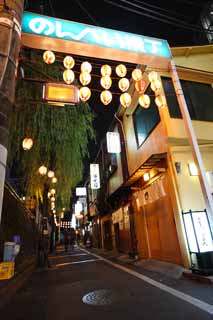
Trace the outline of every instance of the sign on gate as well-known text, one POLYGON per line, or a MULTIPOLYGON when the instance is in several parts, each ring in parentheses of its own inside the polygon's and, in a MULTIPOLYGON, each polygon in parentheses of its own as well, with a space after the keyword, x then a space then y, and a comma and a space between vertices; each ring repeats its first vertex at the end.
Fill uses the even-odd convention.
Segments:
POLYGON ((165 40, 154 38, 144 36, 110 29, 74 22, 46 16, 39 15, 34 13, 24 12, 22 23, 22 33, 32 34, 41 36, 70 41, 108 48, 137 53, 142 53, 146 55, 152 55, 171 59, 171 53, 167 41, 165 40))

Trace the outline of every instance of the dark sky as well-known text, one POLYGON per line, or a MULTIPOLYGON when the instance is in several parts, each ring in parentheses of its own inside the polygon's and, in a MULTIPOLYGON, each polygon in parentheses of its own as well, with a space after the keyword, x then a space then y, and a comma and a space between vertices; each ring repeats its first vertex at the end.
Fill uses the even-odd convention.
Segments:
MULTIPOLYGON (((48 15, 64 19, 90 24, 96 24, 103 27, 164 39, 168 41, 170 46, 185 46, 190 45, 205 44, 205 40, 198 31, 194 29, 200 28, 199 23, 200 14, 205 4, 210 1, 200 0, 151 0, 147 1, 133 0, 106 0, 113 3, 143 13, 140 15, 115 6, 102 0, 44 0, 38 1, 28 0, 26 3, 26 10, 38 12, 48 15), (175 25, 165 23, 171 21, 170 18, 176 18, 175 25), (183 26, 189 23, 192 30, 184 29, 183 26), (163 21, 154 20, 154 17, 165 20, 163 21), (143 6, 142 10, 135 6, 143 6), (135 4, 134 8, 131 4, 135 4)), ((94 125, 97 132, 97 140, 100 141, 103 137, 109 125, 118 106, 118 96, 113 98, 114 102, 111 106, 106 107, 101 104, 99 98, 99 93, 93 93, 93 97, 90 101, 91 106, 97 115, 94 125)), ((94 158, 98 145, 91 147, 92 158, 94 158)), ((94 61, 87 58, 90 62, 94 61)), ((98 62, 96 58, 95 62, 98 62)))

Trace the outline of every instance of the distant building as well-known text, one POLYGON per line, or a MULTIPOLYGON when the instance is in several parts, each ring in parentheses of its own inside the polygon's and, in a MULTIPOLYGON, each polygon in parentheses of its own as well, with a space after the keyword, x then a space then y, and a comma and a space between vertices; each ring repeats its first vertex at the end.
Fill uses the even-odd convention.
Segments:
POLYGON ((205 31, 204 31, 209 43, 213 43, 213 1, 209 1, 205 6, 203 11, 201 15, 201 21, 202 27, 203 27, 205 31))

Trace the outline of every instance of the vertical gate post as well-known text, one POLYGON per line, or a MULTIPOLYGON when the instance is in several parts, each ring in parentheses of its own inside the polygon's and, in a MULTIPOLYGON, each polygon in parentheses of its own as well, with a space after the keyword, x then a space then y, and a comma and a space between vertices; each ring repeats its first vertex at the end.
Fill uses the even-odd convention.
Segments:
POLYGON ((7 153, 9 131, 9 122, 15 95, 15 86, 16 76, 21 39, 21 22, 24 4, 24 0, 0 0, 0 223, 1 221, 1 217, 3 198, 4 186, 6 169, 7 153))

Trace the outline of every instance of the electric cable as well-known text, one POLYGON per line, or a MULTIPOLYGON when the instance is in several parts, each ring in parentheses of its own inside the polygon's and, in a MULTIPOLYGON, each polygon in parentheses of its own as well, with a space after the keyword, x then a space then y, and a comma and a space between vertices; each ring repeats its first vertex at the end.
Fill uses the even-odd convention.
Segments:
POLYGON ((189 27, 190 26, 184 26, 183 23, 177 23, 170 21, 167 19, 160 18, 147 13, 143 13, 142 11, 139 11, 135 9, 128 7, 125 6, 114 2, 109 0, 102 0, 106 3, 110 4, 110 5, 118 7, 125 10, 139 15, 148 17, 155 20, 178 27, 184 29, 192 31, 196 31, 209 33, 213 33, 213 31, 208 31, 205 29, 199 29, 194 27, 193 25, 189 27))
POLYGON ((188 18, 188 19, 192 17, 188 16, 187 16, 175 11, 168 9, 162 8, 158 6, 151 4, 149 4, 143 1, 137 0, 132 0, 132 4, 134 2, 140 4, 142 4, 148 7, 159 10, 166 13, 171 14, 184 18, 188 18))
POLYGON ((53 7, 52 2, 51 0, 48 0, 49 5, 53 15, 55 18, 55 12, 53 7))
MULTIPOLYGON (((134 3, 134 1, 130 1, 132 2, 125 0, 119 0, 122 2, 132 6, 148 12, 151 13, 156 14, 161 17, 168 19, 170 19, 172 21, 179 23, 180 21, 180 20, 174 17, 169 16, 165 14, 157 12, 154 10, 146 8, 145 7, 134 3)), ((192 24, 182 21, 181 23, 194 29, 194 26, 192 24)))
POLYGON ((82 10, 83 11, 85 12, 90 19, 95 25, 100 26, 96 19, 90 14, 88 10, 84 7, 80 1, 81 0, 75 0, 75 1, 79 6, 82 10))

